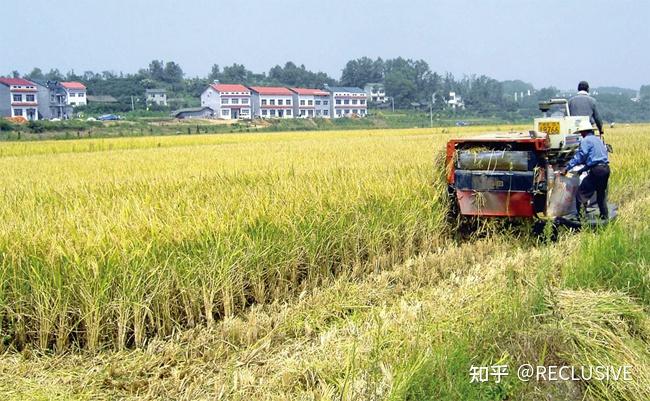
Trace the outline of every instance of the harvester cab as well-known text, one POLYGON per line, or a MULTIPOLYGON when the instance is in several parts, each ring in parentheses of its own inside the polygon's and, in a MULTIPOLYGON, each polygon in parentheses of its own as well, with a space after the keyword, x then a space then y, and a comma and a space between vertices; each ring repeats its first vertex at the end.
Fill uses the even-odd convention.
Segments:
POLYGON ((571 116, 568 105, 567 99, 550 99, 552 100, 539 102, 539 109, 543 112, 543 117, 534 119, 534 131, 540 133, 544 133, 548 135, 549 142, 548 147, 548 156, 553 163, 560 163, 570 159, 579 145, 580 136, 577 130, 582 120, 589 117, 579 116, 571 116))
MULTIPOLYGON (((544 116, 534 119, 534 129, 527 132, 499 132, 470 137, 452 139, 447 144, 446 155, 447 179, 450 208, 450 217, 470 218, 497 217, 531 219, 538 223, 553 222, 554 226, 563 225, 580 228, 586 219, 578 220, 575 215, 575 197, 580 181, 578 175, 557 175, 558 171, 565 166, 578 149, 581 137, 578 132, 579 123, 590 117, 570 115, 567 99, 552 99, 538 104, 544 116)), ((588 221, 593 223, 597 220, 592 215, 588 221)))

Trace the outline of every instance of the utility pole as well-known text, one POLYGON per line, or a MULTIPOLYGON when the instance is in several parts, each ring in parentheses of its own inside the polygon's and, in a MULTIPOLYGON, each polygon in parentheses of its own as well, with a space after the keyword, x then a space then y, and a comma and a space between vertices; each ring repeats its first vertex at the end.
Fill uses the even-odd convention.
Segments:
POLYGON ((395 110, 394 105, 394 98, 392 97, 390 97, 391 101, 392 109, 393 114, 395 110))
POLYGON ((433 125, 433 104, 435 100, 435 92, 431 95, 430 112, 430 126, 432 129, 433 125))
POLYGON ((134 111, 134 98, 135 97, 131 96, 131 101, 132 111, 134 111))

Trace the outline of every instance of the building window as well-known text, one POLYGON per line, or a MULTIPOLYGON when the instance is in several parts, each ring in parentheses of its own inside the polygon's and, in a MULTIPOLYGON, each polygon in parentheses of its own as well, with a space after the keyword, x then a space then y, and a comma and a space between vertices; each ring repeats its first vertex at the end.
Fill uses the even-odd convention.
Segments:
POLYGON ((357 109, 353 109, 352 112, 354 114, 358 114, 358 110, 357 109))
POLYGON ((357 104, 357 100, 355 99, 353 99, 352 102, 353 105, 356 105, 357 104))
POLYGON ((271 109, 270 111, 270 115, 271 117, 275 117, 276 114, 276 110, 275 109, 271 109))
POLYGON ((249 115, 249 109, 241 109, 241 115, 249 115))
POLYGON ((267 116, 267 110, 265 109, 263 110, 262 111, 262 116, 267 116))
POLYGON ((328 100, 324 100, 323 103, 323 105, 328 105, 329 103, 329 101, 328 100))
POLYGON ((76 94, 74 93, 69 93, 69 97, 75 97, 76 94))
POLYGON ((20 94, 13 94, 13 100, 14 102, 18 102, 22 101, 22 95, 20 94))
POLYGON ((321 105, 321 101, 320 100, 316 100, 315 103, 315 105, 321 105))
POLYGON ((345 99, 344 101, 344 105, 345 103, 346 105, 350 103, 351 102, 347 99, 345 99))
POLYGON ((262 99, 261 101, 261 105, 263 106, 267 105, 267 101, 266 99, 262 99))
POLYGON ((241 103, 244 104, 249 104, 249 99, 247 98, 243 98, 242 100, 241 98, 241 103))
POLYGON ((323 110, 323 115, 328 116, 329 115, 329 111, 327 110, 323 110))
POLYGON ((321 116, 321 110, 317 110, 316 112, 316 116, 321 116))
POLYGON ((286 115, 288 116, 292 116, 292 110, 288 109, 286 111, 286 115))
POLYGON ((304 116, 305 114, 305 110, 300 110, 300 116, 304 116))
POLYGON ((14 109, 14 116, 23 116, 23 109, 14 109))
POLYGON ((231 104, 239 104, 239 100, 240 99, 235 98, 231 99, 231 104))
POLYGON ((224 116, 228 116, 230 115, 230 111, 228 110, 223 110, 221 112, 223 117, 224 116))
POLYGON ((337 99, 336 102, 337 105, 340 105, 341 104, 341 100, 339 99, 337 99))
POLYGON ((277 105, 278 104, 279 105, 283 105, 283 99, 278 99, 277 105))
POLYGON ((363 105, 367 102, 363 99, 362 99, 359 101, 361 105, 363 105))
POLYGON ((339 117, 341 115, 341 111, 339 108, 337 111, 336 109, 336 113, 339 117))
POLYGON ((275 105, 275 99, 270 99, 269 102, 270 105, 275 105))
POLYGON ((287 99, 285 103, 287 106, 291 105, 291 99, 287 99))
POLYGON ((350 114, 350 109, 346 109, 345 112, 345 114, 350 114))
POLYGON ((34 102, 35 100, 35 95, 31 94, 27 94, 26 97, 26 101, 29 102, 34 102))
POLYGON ((313 104, 313 101, 312 100, 308 100, 307 104, 310 106, 314 105, 313 104))
POLYGON ((222 100, 222 104, 229 104, 229 99, 227 98, 223 98, 222 100))
POLYGON ((304 106, 305 104, 305 100, 300 100, 300 106, 304 106))

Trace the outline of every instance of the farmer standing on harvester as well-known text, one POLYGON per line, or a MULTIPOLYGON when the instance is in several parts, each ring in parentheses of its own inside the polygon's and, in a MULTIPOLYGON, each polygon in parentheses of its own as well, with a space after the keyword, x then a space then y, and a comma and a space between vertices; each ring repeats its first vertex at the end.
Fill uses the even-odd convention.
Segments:
POLYGON ((581 81, 578 85, 578 91, 576 95, 570 99, 568 103, 569 111, 571 116, 589 116, 591 124, 596 124, 601 136, 605 133, 604 132, 602 121, 598 111, 597 103, 595 99, 589 95, 589 84, 585 81, 581 81))

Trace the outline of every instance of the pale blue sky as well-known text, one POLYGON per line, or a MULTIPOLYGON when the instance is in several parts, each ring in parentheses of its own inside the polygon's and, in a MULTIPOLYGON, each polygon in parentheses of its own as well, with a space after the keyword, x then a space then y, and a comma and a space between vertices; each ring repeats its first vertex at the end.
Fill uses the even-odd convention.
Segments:
POLYGON ((175 1, 169 0, 29 0, 4 4, 0 26, 0 73, 16 70, 26 74, 36 65, 46 71, 55 66, 63 72, 73 69, 77 72, 106 70, 134 72, 154 59, 173 60, 181 65, 188 76, 206 75, 212 64, 227 65, 237 62, 256 72, 268 71, 272 66, 291 60, 312 70, 321 70, 338 79, 347 60, 363 56, 389 58, 400 56, 426 60, 434 71, 462 74, 485 74, 498 79, 523 79, 538 87, 552 85, 562 88, 573 88, 579 80, 586 79, 594 86, 614 85, 635 88, 650 83, 650 1, 562 0, 536 1, 523 0, 479 1, 458 0, 404 1, 374 0, 252 0, 244 1, 198 0, 175 1))

